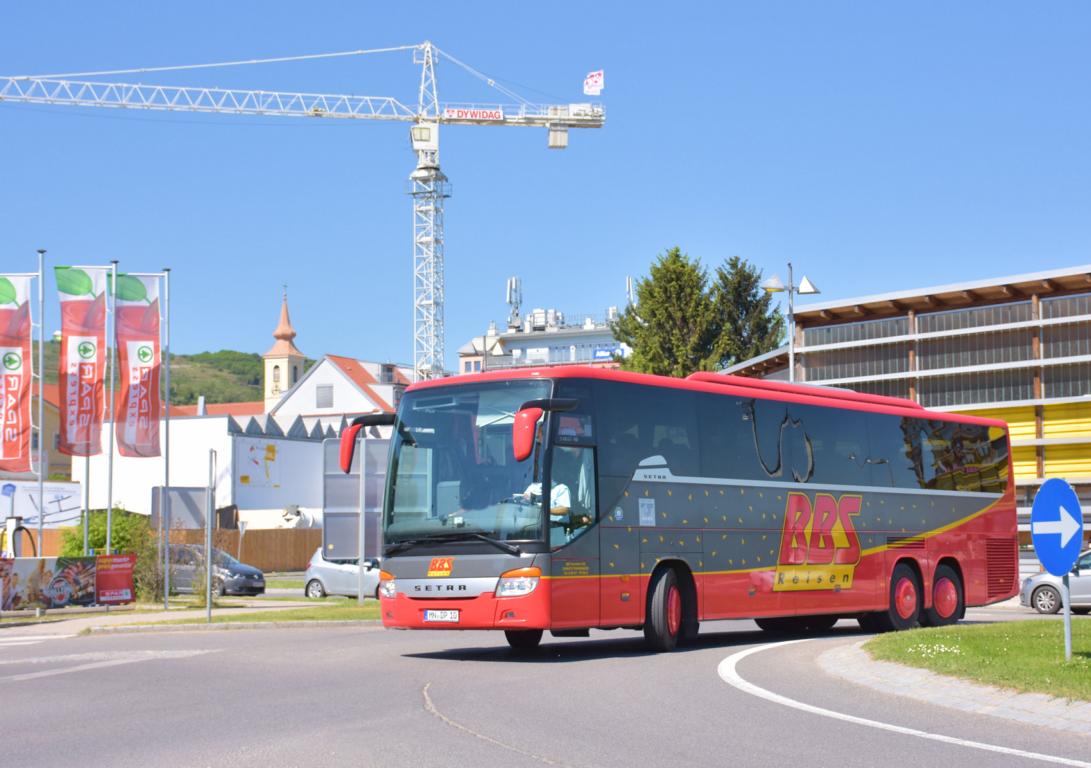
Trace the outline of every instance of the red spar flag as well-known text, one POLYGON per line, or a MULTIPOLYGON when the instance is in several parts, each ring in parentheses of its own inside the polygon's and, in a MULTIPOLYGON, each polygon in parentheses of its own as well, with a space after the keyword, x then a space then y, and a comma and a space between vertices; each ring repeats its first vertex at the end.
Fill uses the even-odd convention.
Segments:
POLYGON ((152 457, 160 455, 159 429, 160 399, 159 383, 160 369, 160 320, 158 296, 158 278, 119 274, 116 299, 116 339, 121 377, 121 396, 115 421, 115 431, 120 455, 135 457, 152 457))
POLYGON ((31 359, 30 277, 21 276, 0 276, 0 471, 15 472, 27 472, 31 470, 30 453, 31 423, 30 419, 32 366, 31 359))
POLYGON ((103 413, 105 360, 106 284, 108 269, 102 268, 55 267, 55 275, 60 299, 62 323, 61 353, 59 360, 59 392, 61 398, 59 451, 67 455, 87 456, 100 454, 103 413))

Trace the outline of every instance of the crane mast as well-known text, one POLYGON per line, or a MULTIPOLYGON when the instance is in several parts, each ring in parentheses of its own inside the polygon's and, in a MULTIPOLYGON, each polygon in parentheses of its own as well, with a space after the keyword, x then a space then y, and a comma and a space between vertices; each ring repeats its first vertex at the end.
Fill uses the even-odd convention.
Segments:
POLYGON ((418 122, 411 130, 411 142, 417 155, 417 164, 410 177, 413 206, 413 288, 414 372, 417 380, 443 376, 445 345, 444 300, 444 201, 449 195, 449 184, 439 165, 439 105, 435 75, 434 51, 431 43, 425 43, 420 51, 415 52, 416 59, 422 66, 418 105, 418 122))
MULTIPOLYGON (((547 127, 549 148, 566 148, 568 128, 599 128, 605 123, 602 105, 586 103, 551 105, 532 104, 426 41, 420 44, 380 50, 413 50, 413 62, 421 66, 418 102, 414 109, 391 97, 347 95, 98 82, 70 79, 82 75, 27 76, 0 77, 0 102, 228 114, 410 122, 410 140, 418 161, 409 178, 413 212, 413 365, 417 380, 444 375, 445 336, 444 313, 444 200, 450 196, 449 182, 439 165, 439 130, 441 125, 470 125, 547 127), (517 101, 516 105, 440 103, 436 75, 436 60, 440 55, 517 101)), ((354 51, 342 53, 173 67, 93 73, 83 75, 189 69, 371 53, 381 51, 354 51)))

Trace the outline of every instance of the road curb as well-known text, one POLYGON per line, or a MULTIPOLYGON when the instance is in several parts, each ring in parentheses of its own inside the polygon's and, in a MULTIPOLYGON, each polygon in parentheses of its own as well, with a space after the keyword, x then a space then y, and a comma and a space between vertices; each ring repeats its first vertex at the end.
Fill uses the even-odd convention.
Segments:
POLYGON ((874 659, 862 648, 867 639, 825 650, 816 659, 818 666, 828 674, 883 693, 896 695, 976 714, 984 714, 1067 732, 1091 734, 1091 702, 1074 702, 1038 693, 1023 693, 938 674, 924 669, 874 659))
POLYGON ((265 629, 322 628, 338 627, 343 628, 358 628, 369 627, 375 629, 382 627, 381 620, 304 620, 300 621, 236 622, 224 622, 208 624, 195 623, 189 624, 138 624, 92 627, 85 629, 83 633, 96 635, 105 634, 121 634, 151 632, 177 632, 214 630, 218 631, 231 630, 265 629))

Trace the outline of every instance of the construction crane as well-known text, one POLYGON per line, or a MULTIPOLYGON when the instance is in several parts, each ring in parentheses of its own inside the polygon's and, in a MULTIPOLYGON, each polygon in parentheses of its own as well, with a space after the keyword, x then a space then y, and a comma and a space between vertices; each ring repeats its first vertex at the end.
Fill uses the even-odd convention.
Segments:
POLYGON ((99 107, 262 116, 399 121, 412 123, 409 137, 418 162, 410 175, 413 216, 413 362, 417 379, 438 377, 444 374, 445 337, 444 318, 444 200, 450 195, 448 181, 439 163, 439 128, 443 125, 511 126, 547 128, 549 149, 566 148, 569 128, 598 128, 604 125, 605 113, 601 103, 534 104, 426 41, 417 45, 332 53, 205 64, 31 76, 0 76, 0 102, 99 107), (418 97, 415 109, 391 97, 383 97, 97 82, 72 78, 183 70, 360 55, 394 51, 413 51, 413 63, 421 66, 418 97), (513 105, 445 103, 440 101, 435 65, 441 56, 517 102, 513 105))

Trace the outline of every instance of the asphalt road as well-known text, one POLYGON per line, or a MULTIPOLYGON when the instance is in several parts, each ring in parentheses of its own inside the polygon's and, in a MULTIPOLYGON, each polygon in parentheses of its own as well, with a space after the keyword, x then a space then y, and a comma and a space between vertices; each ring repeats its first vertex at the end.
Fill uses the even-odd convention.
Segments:
MULTIPOLYGON (((0 632, 0 765, 7 766, 443 766, 618 766, 881 766, 917 768, 923 765, 1040 766, 1049 762, 892 733, 795 709, 729 686, 717 672, 724 658, 770 640, 748 621, 706 624, 695 647, 655 656, 644 652, 639 633, 595 632, 590 639, 547 639, 537 654, 512 655, 499 633, 399 632, 370 628, 204 631, 49 638, 0 632)), ((820 672, 812 660, 826 647, 859 639, 854 622, 842 622, 831 635, 801 643, 764 649, 740 661, 738 671, 748 682, 792 699, 839 712, 966 740, 1091 762, 1091 738, 916 703, 851 685, 820 672)), ((971 613, 970 620, 1030 618, 1025 610, 995 609, 971 613)))

